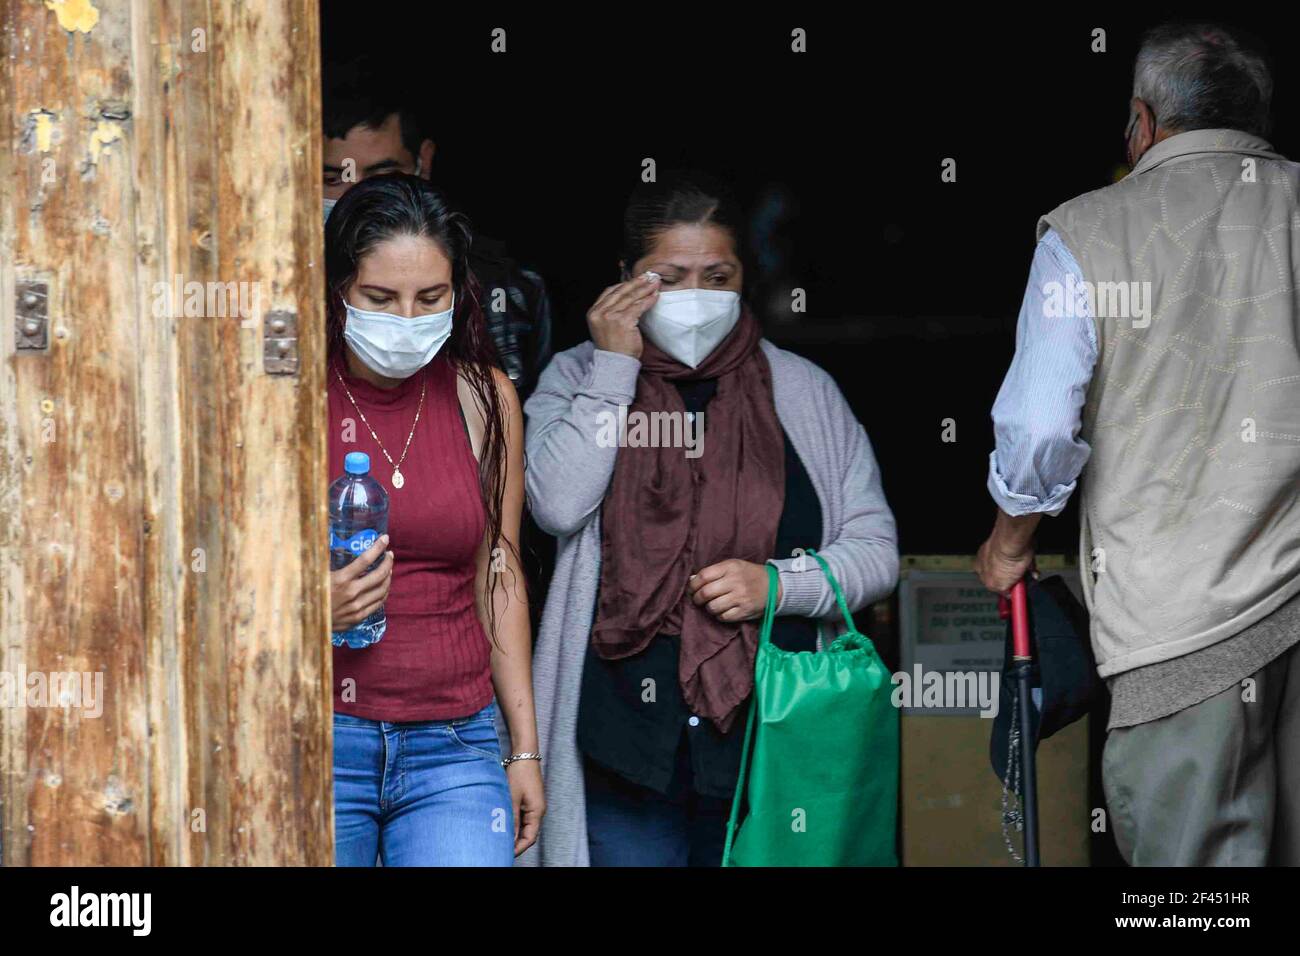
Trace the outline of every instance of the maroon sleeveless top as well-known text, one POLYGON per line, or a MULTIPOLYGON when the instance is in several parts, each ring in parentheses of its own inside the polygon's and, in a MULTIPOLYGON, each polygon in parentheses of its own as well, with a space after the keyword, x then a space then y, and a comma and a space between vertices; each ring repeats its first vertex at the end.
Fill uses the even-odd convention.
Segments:
POLYGON ((393 722, 453 719, 474 714, 492 701, 489 640, 476 612, 475 582, 477 553, 485 537, 486 515, 474 456, 458 401, 455 371, 449 359, 441 355, 394 389, 383 389, 351 376, 341 356, 331 359, 328 371, 329 469, 331 480, 343 474, 344 455, 355 450, 370 455, 371 473, 389 494, 389 548, 394 554, 393 577, 385 606, 387 629, 379 643, 363 648, 333 647, 334 711, 363 718, 393 722), (401 470, 405 485, 399 490, 392 486, 393 469, 371 435, 372 427, 395 462, 399 460, 416 415, 422 381, 426 386, 424 405, 401 470), (370 426, 363 422, 338 380, 337 369, 370 426))

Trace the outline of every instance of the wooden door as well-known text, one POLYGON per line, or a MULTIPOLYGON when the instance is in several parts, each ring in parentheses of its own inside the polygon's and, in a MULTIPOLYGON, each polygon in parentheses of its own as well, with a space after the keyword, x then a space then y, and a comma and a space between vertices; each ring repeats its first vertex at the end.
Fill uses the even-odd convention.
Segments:
POLYGON ((0 0, 0 526, 0 681, 0 752, 0 861, 17 864, 329 864, 333 854, 320 171, 319 13, 314 0, 0 0))

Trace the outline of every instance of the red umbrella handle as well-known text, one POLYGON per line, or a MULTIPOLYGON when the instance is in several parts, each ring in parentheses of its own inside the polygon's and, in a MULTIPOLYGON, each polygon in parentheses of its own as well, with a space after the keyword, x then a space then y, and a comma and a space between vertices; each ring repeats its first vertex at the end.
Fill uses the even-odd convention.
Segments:
MULTIPOLYGON (((1032 663, 1027 604, 1027 582, 1022 578, 1010 588, 1009 597, 999 596, 1000 617, 1011 619, 1014 668, 1018 687, 1016 703, 1021 728, 1032 727, 1032 663)), ((1038 825, 1036 755, 1036 735, 1021 733, 1020 746, 1023 776, 1023 790, 1021 796, 1024 812, 1025 865, 1030 868, 1040 866, 1038 825)))
POLYGON ((999 595, 999 615, 1004 619, 1010 617, 1012 625, 1013 657, 1018 660, 1027 660, 1031 658, 1027 605, 1026 582, 1022 579, 1014 584, 1010 592, 1010 600, 1004 595, 999 595))

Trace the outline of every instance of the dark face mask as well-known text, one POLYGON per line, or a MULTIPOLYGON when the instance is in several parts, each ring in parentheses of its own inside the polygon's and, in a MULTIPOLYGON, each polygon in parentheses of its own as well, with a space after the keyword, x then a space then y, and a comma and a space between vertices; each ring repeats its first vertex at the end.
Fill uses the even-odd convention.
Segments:
POLYGON ((1126 158, 1130 167, 1135 167, 1141 156, 1134 153, 1133 138, 1137 130, 1140 114, 1135 110, 1133 110, 1125 134, 1126 158))
POLYGON ((1131 168, 1139 162, 1134 155, 1134 132, 1138 127, 1138 111, 1134 110, 1132 116, 1128 117, 1128 125, 1125 130, 1125 156, 1131 168))

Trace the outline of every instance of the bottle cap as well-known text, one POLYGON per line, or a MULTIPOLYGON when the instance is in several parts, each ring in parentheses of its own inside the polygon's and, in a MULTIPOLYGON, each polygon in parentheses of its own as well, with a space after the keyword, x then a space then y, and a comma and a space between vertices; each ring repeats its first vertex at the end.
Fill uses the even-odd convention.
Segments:
POLYGON ((368 454, 360 452, 352 452, 345 455, 345 471, 350 474, 368 474, 370 467, 370 460, 368 454))

